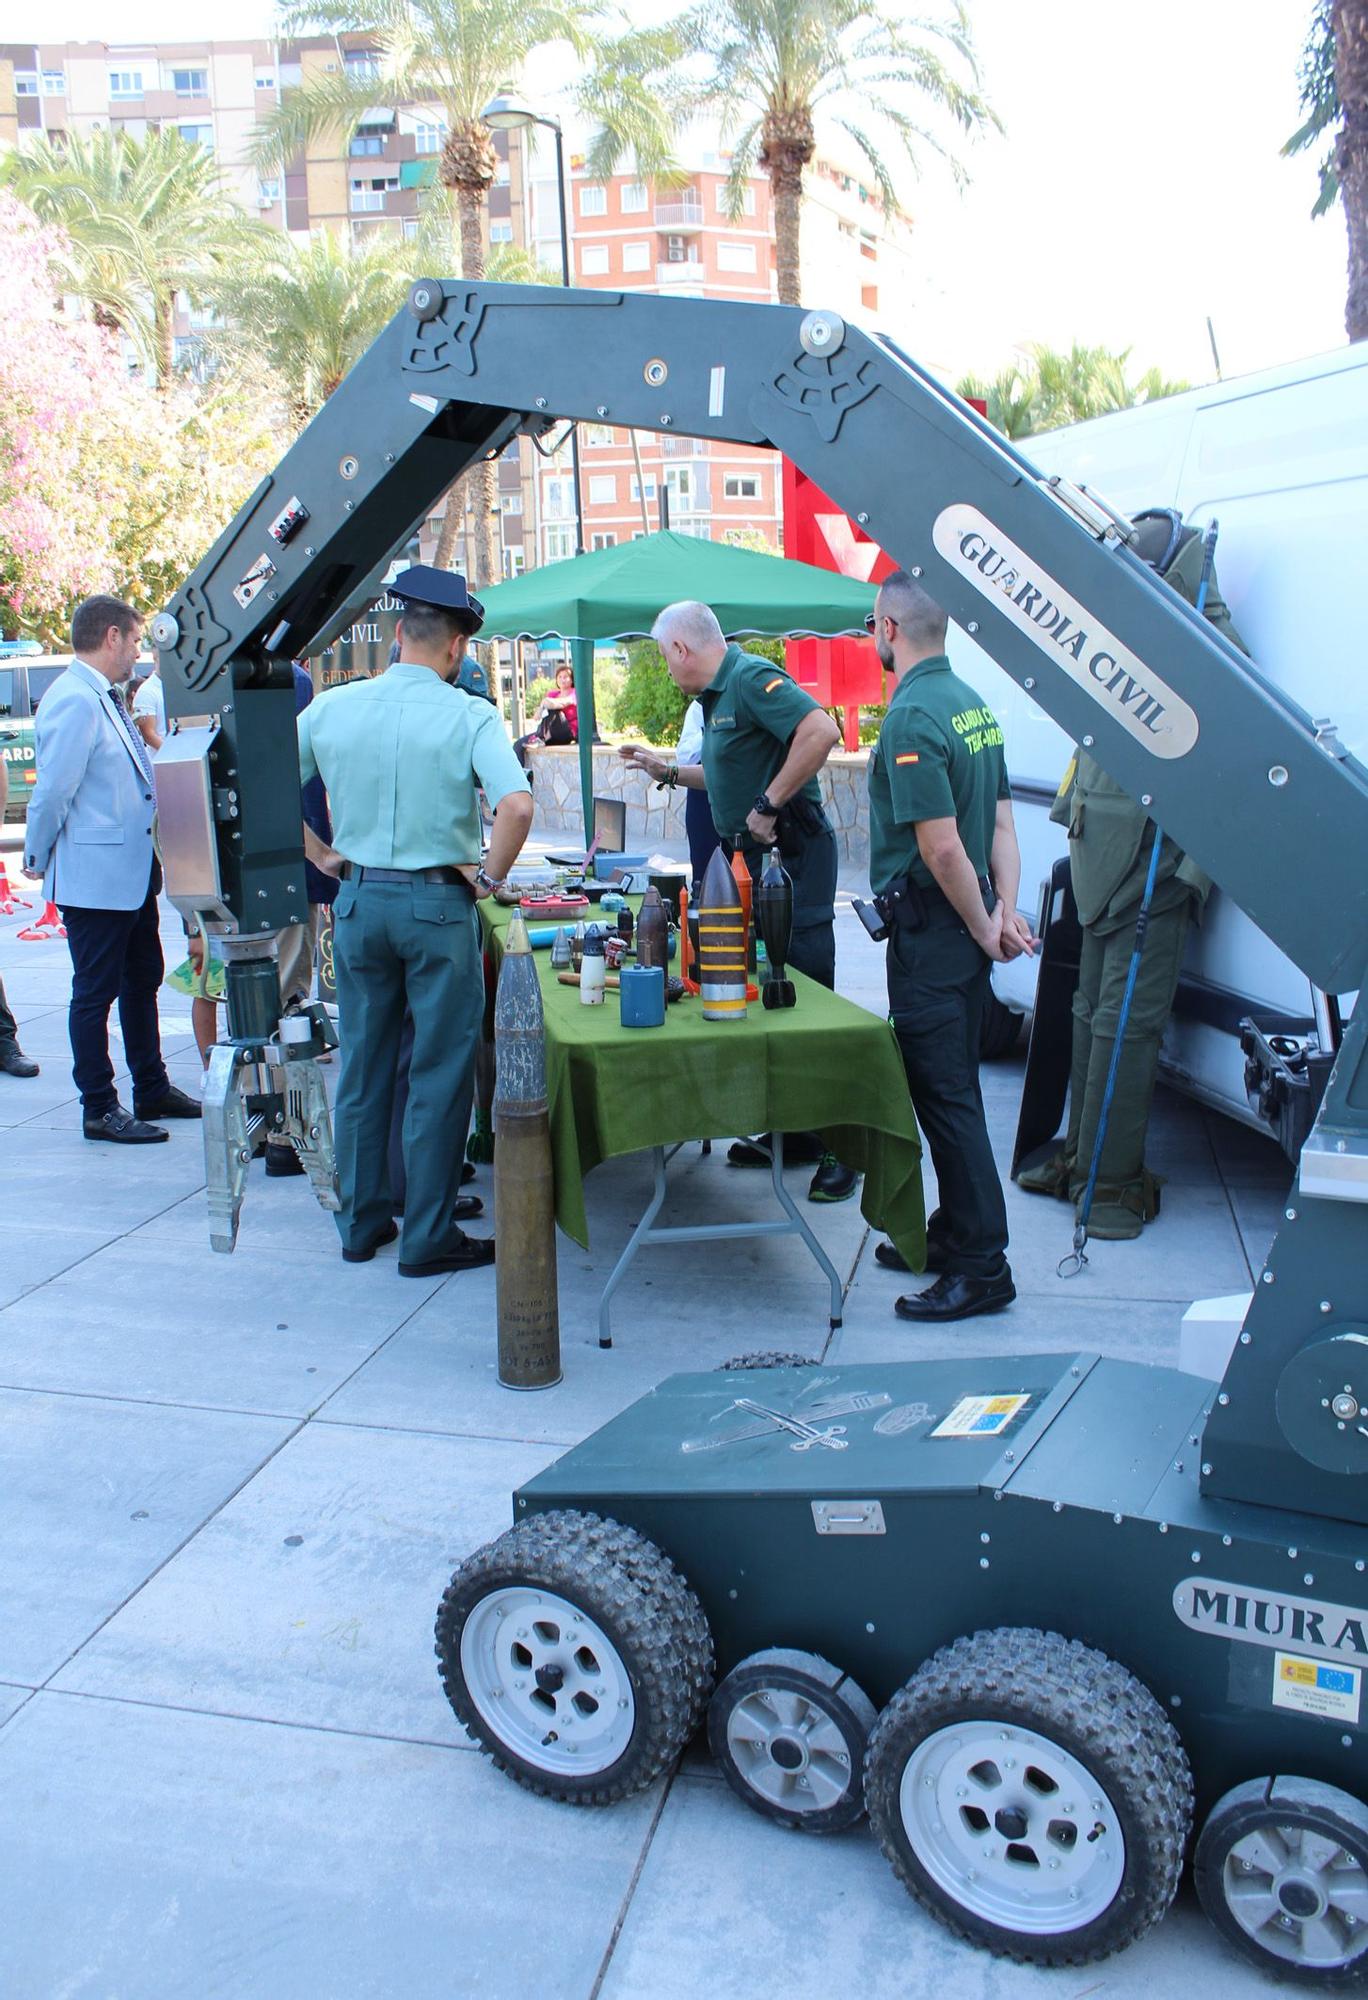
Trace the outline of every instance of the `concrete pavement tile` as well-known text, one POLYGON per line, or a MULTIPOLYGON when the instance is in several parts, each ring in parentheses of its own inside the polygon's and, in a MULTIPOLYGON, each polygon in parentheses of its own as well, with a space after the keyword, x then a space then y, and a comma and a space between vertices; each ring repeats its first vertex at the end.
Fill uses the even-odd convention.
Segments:
MULTIPOLYGON (((562 1382, 535 1394, 504 1389, 497 1381, 497 1334, 493 1273, 454 1278, 328 1403, 319 1420, 571 1444, 671 1375, 718 1366, 740 1352, 779 1347, 820 1357, 828 1336, 826 1291, 813 1307, 815 1265, 766 1282, 766 1320, 759 1324, 745 1294, 729 1304, 718 1284, 704 1309, 697 1302, 697 1285, 654 1283, 634 1310, 626 1309, 614 1320, 614 1348, 604 1351, 597 1345, 597 1307, 605 1266, 576 1266, 562 1255, 560 1294, 562 1382)), ((733 1258, 742 1246, 729 1245, 733 1258)))
POLYGON ((1113 2000, 1178 2000, 1201 1983, 1222 1996, 1264 1995, 1267 1981, 1228 1954, 1191 1899, 1184 1899, 1152 1933, 1106 1965, 1059 1972, 1015 1965, 958 1942, 900 1887, 866 1828, 823 1838, 795 1838, 747 1809, 728 1789, 681 1776, 665 1805, 601 1990, 602 2000, 696 2000, 701 1993, 745 2000, 782 1991, 786 2000, 829 2000, 833 1994, 859 1994, 862 2000, 909 2000, 909 1996, 950 1995, 955 2000, 1076 2000, 1085 1993, 1113 2000))
POLYGON ((342 2000, 587 2000, 635 1868, 656 1800, 653 1792, 608 1812, 557 1806, 524 1793, 477 1758, 444 1750, 44 1694, 0 1736, 0 1780, 24 1809, 5 1815, 0 1845, 7 1888, 26 1917, 0 1937, 0 1983, 14 1996, 91 1996, 91 2000, 182 2000, 190 1994, 240 2000, 292 1995, 342 2000))
POLYGON ((216 1254, 207 1246, 201 1196, 183 1204, 195 1212, 198 1229, 183 1246, 143 1229, 100 1251, 69 1285, 59 1280, 0 1314, 0 1381, 89 1394, 303 1416, 311 1411, 430 1296, 439 1281, 399 1279, 392 1257, 361 1266, 343 1264, 330 1219, 318 1212, 327 1230, 321 1250, 315 1244, 298 1262, 284 1263, 280 1246, 245 1240, 231 1258, 216 1254))
POLYGON ((288 1422, 0 1390, 0 1478, 7 1532, 0 1544, 0 1601, 7 1609, 0 1627, 0 1676, 27 1684, 40 1685, 259 1466, 290 1432, 288 1422))
POLYGON ((844 1327, 835 1334, 826 1358, 835 1363, 952 1359, 968 1355, 1008 1357, 1027 1353, 1093 1351, 1116 1358, 1176 1367, 1183 1305, 1174 1301, 1120 1301, 1088 1295, 1086 1274, 1075 1282, 1078 1290, 1066 1299, 1026 1293, 1005 1311, 936 1329, 922 1329, 896 1318, 892 1305, 899 1293, 919 1290, 924 1282, 873 1268, 866 1283, 862 1281, 851 1302, 844 1327))
POLYGON ((98 1228, 116 1220, 121 1234, 186 1197, 185 1151, 172 1144, 130 1148, 86 1142, 78 1132, 64 1133, 36 1123, 10 1138, 0 1152, 0 1206, 12 1223, 40 1223, 67 1214, 76 1226, 98 1228))
POLYGON ((29 1700, 33 1690, 9 1684, 0 1684, 0 1727, 29 1700))
POLYGON ((48 1122, 58 1119, 79 1138, 79 1119, 75 1090, 71 1079, 68 1054, 67 1063, 44 1062, 37 1078, 19 1079, 0 1075, 0 1127, 17 1127, 30 1122, 48 1122))
POLYGON ((467 1742, 440 1688, 431 1637, 436 1610, 451 1573, 465 1554, 511 1525, 511 1491, 553 1456, 543 1447, 314 1425, 295 1438, 71 1663, 57 1683, 61 1688, 267 1719, 446 1743, 467 1742))
MULTIPOLYGON (((1186 1305, 1193 1299, 1247 1288, 1250 1280, 1240 1236, 1225 1193, 1219 1186, 1192 1184, 1165 1190, 1161 1214, 1135 1241, 1089 1243, 1087 1283, 1093 1294, 1114 1299, 1179 1299, 1186 1305)), ((1056 1266, 1072 1245, 1073 1218, 1070 1206, 1008 1186, 1006 1190, 1010 1240, 1008 1253, 1018 1291, 1063 1298, 1082 1280, 1060 1278, 1056 1266)))
MULTIPOLYGON (((143 1255, 131 1251, 119 1264, 121 1282, 107 1290, 108 1264, 71 1286, 49 1285, 13 1303, 0 1317, 0 1382, 8 1386, 297 1417, 309 1415, 362 1364, 386 1335, 385 1315, 354 1310, 376 1289, 374 1283, 310 1285, 303 1315, 286 1302, 282 1286, 242 1283, 235 1268, 218 1281, 212 1320, 201 1319, 201 1307, 168 1258, 162 1283, 143 1255)), ((413 1302, 392 1300, 396 1317, 413 1302)))
POLYGON ((124 1232, 129 1224, 109 1205, 102 1204, 106 1211, 102 1219, 92 1215, 87 1222, 85 1211, 73 1224, 27 1220, 31 1212, 50 1217, 55 1213, 51 1206, 29 1211, 23 1204, 7 1211, 10 1226, 6 1230, 0 1267, 0 1307, 9 1305, 72 1266, 80 1264, 124 1232))

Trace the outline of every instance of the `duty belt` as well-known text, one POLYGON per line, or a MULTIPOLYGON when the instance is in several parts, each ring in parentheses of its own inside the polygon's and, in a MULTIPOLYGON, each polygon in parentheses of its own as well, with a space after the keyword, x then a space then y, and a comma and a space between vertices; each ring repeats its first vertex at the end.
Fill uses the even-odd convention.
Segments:
POLYGON ((377 867, 343 862, 340 879, 392 884, 421 883, 439 885, 470 887, 468 880, 458 867, 451 865, 439 865, 410 870, 377 867))

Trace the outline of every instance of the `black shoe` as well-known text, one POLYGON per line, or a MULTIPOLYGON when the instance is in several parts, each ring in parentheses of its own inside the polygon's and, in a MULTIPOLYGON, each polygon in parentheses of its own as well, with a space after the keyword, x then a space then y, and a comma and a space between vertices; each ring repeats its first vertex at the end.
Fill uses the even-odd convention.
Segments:
POLYGON ((87 1140, 105 1140, 121 1144, 150 1144, 169 1140, 169 1134, 158 1126, 135 1117, 122 1104, 116 1103, 108 1112, 96 1118, 87 1117, 83 1118, 83 1133, 87 1140))
POLYGON ((421 1263, 400 1262, 398 1267, 401 1275, 421 1278, 453 1272, 460 1272, 491 1265, 495 1259, 495 1244, 493 1240, 460 1235, 458 1242, 437 1258, 421 1263))
POLYGON ((166 1090, 153 1099, 141 1100, 134 1096, 134 1118, 141 1120, 189 1119, 200 1120, 203 1114, 201 1102, 176 1086, 168 1083, 166 1090))
POLYGON ((839 1203, 850 1199, 856 1192, 859 1177, 854 1170, 843 1165, 831 1153, 824 1153, 809 1186, 807 1198, 810 1202, 827 1203, 839 1203))
POLYGON ((291 1144, 277 1144, 268 1142, 265 1148, 265 1172, 267 1177, 290 1177, 305 1174, 306 1168, 291 1144))
POLYGON ((465 1186, 475 1179, 477 1170, 475 1164, 468 1160, 462 1163, 460 1178, 460 1185, 465 1186))
POLYGON ((452 1211, 452 1222, 458 1225, 464 1221, 475 1219, 484 1213, 484 1204, 481 1196, 463 1195, 457 1198, 452 1211))
POLYGON ((936 1324, 999 1311, 1012 1303, 1016 1294, 1009 1267, 1004 1263, 1002 1271, 992 1278, 981 1278, 961 1273, 945 1273, 922 1293, 897 1298, 894 1307, 895 1313, 903 1319, 921 1323, 936 1324))
MULTIPOLYGON (((749 1168, 770 1167, 774 1135, 766 1133, 756 1140, 738 1140, 729 1147, 727 1158, 730 1165, 749 1168)), ((824 1149, 815 1132, 784 1134, 784 1165, 816 1164, 823 1159, 824 1149)))
POLYGON ((0 1072, 19 1078, 30 1078, 40 1073, 38 1064, 25 1056, 16 1043, 11 1042, 0 1046, 0 1072))
MULTIPOLYGON (((901 1253, 892 1242, 885 1241, 875 1245, 874 1256, 876 1263, 887 1269, 909 1273, 911 1268, 901 1253)), ((927 1245, 924 1270, 934 1275, 946 1271, 946 1252, 943 1246, 929 1239, 927 1245)))
POLYGON ((342 1254, 344 1261, 355 1263, 371 1261, 379 1248, 395 1241, 400 1233, 397 1224, 391 1219, 367 1245, 355 1248, 343 1247, 342 1254))

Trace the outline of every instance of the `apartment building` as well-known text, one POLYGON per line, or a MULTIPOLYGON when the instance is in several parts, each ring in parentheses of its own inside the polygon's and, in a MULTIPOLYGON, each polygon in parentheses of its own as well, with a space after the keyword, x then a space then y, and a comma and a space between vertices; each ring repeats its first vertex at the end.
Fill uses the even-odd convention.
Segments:
MULTIPOLYGON (((173 129, 214 153, 229 189, 252 215, 301 239, 322 226, 359 242, 373 231, 414 231, 421 202, 434 180, 445 129, 437 106, 374 107, 345 146, 333 135, 312 141, 278 174, 262 175, 247 163, 248 135, 282 95, 303 83, 344 72, 360 80, 375 72, 375 52, 360 36, 318 36, 289 41, 0 44, 0 149, 32 134, 173 129)), ((725 195, 730 162, 714 132, 700 126, 680 143, 689 170, 682 184, 658 187, 625 173, 603 182, 590 179, 570 132, 566 183, 573 283, 591 289, 646 291, 662 296, 768 300, 776 296, 771 190, 762 174, 747 182, 740 216, 729 215, 725 195)), ((781 471, 774 453, 745 447, 590 425, 580 428, 582 531, 586 549, 607 548, 661 526, 699 536, 781 545, 781 471)), ((803 222, 803 296, 855 319, 877 317, 896 331, 917 293, 904 219, 886 219, 875 194, 854 172, 820 157, 809 171, 803 222)), ((569 449, 543 460, 524 445, 511 447, 499 468, 504 573, 575 552, 576 498, 569 449)), ((495 134, 500 169, 489 199, 489 242, 523 246, 557 274, 560 267, 560 197, 549 146, 529 151, 522 132, 495 134)), ((176 327, 181 355, 193 355, 199 324, 186 301, 176 327)))

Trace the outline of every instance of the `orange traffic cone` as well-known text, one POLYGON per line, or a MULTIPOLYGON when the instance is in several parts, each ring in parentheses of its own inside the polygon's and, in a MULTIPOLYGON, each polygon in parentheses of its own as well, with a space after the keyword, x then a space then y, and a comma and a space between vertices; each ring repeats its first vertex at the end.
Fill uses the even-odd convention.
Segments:
POLYGON ((4 857, 0 855, 0 915, 11 915, 22 909, 32 908, 32 900, 19 894, 8 876, 8 864, 4 857))
POLYGON ((41 916, 33 923, 19 930, 16 935, 20 941, 44 941, 50 939, 64 939, 67 934, 56 905, 50 901, 46 901, 41 916))

